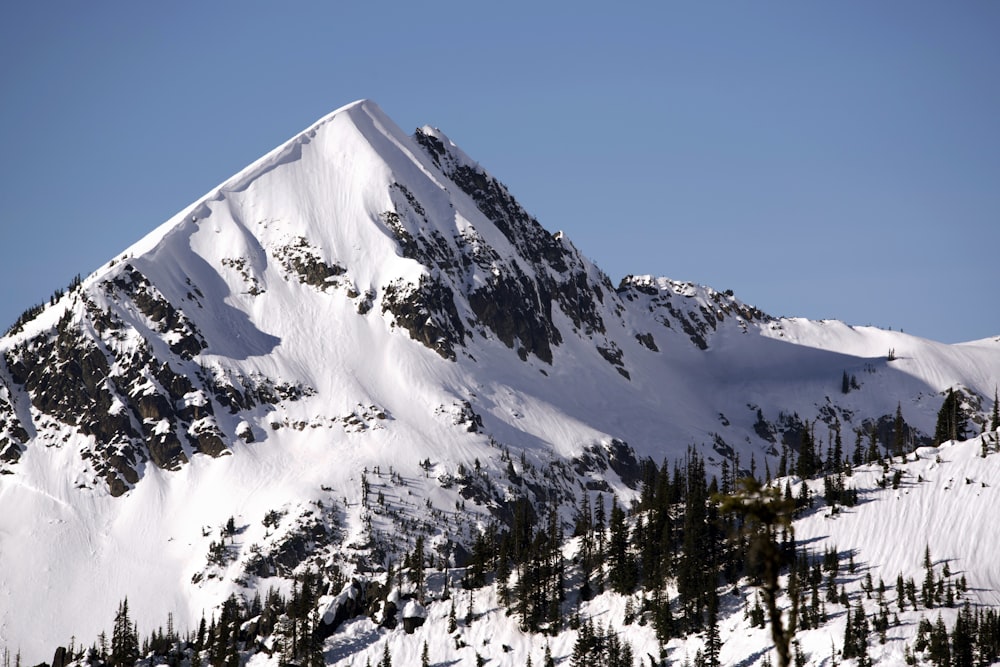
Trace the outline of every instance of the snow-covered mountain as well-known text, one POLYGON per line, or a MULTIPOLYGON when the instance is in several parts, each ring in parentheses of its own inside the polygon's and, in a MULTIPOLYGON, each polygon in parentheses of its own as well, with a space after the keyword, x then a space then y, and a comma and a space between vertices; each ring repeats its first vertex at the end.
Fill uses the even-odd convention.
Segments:
POLYGON ((422 531, 442 560, 457 563, 489 520, 509 521, 517 498, 572 507, 585 493, 613 493, 625 504, 638 494, 641 460, 677 460, 693 445, 715 471, 723 461, 742 470, 776 470, 784 443, 794 451, 807 427, 826 445, 839 428, 850 452, 864 433, 887 439, 899 408, 910 447, 929 444, 945 391, 956 390, 979 433, 989 416, 1000 371, 1000 338, 950 346, 891 331, 769 316, 726 292, 661 278, 629 276, 617 287, 564 236, 546 231, 500 183, 438 130, 426 126, 407 136, 369 100, 338 109, 219 186, 92 274, 25 314, 0 341, 0 643, 38 663, 72 636, 97 637, 125 597, 141 628, 162 624, 168 611, 179 628, 192 628, 232 593, 285 586, 296 569, 325 562, 353 572, 400 558, 422 531))

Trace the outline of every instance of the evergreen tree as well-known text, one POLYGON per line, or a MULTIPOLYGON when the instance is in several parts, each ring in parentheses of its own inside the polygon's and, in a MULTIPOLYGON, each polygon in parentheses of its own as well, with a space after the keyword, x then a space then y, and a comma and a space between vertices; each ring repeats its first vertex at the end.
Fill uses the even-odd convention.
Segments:
POLYGON ((424 562, 425 558, 424 549, 424 540, 423 535, 419 535, 416 540, 414 551, 410 559, 410 577, 416 587, 418 600, 423 602, 424 598, 424 562))
POLYGON ((951 647, 948 633, 943 620, 939 614, 930 634, 929 643, 929 656, 932 662, 938 667, 949 667, 951 660, 951 647))
POLYGON ((880 455, 878 447, 877 434, 877 430, 873 424, 869 431, 869 444, 865 462, 870 464, 876 462, 880 459, 880 455))
POLYGON ((720 667, 719 655, 721 650, 721 642, 718 623, 718 599, 713 588, 709 597, 707 628, 705 635, 704 658, 704 663, 705 667, 720 667))
POLYGON ((591 532, 593 525, 593 521, 590 508, 589 494, 585 493, 582 496, 575 516, 573 537, 579 537, 584 536, 591 532))
POLYGON ((974 647, 973 628, 974 620, 971 613, 971 608, 967 605, 958 615, 951 636, 952 653, 951 658, 951 667, 974 667, 974 647))
POLYGON ((950 387, 939 412, 935 429, 934 444, 938 445, 949 440, 960 440, 965 438, 967 422, 967 418, 959 396, 950 387))
POLYGON ((605 530, 607 517, 606 516, 604 493, 598 493, 596 501, 594 515, 594 528, 596 532, 597 542, 597 553, 598 559, 603 558, 603 553, 605 541, 605 530))
POLYGON ((921 602, 928 609, 933 608, 934 604, 936 587, 932 561, 928 545, 925 549, 924 565, 925 569, 925 577, 921 592, 921 602))
POLYGON ((572 652, 570 663, 571 667, 588 667, 594 663, 596 643, 596 639, 592 620, 588 619, 581 624, 572 652))
POLYGON ((1000 428, 1000 403, 998 400, 997 390, 995 386, 994 401, 990 430, 995 431, 1000 428))
POLYGON ((846 618, 843 642, 842 655, 844 659, 848 659, 856 657, 855 652, 856 651, 853 636, 852 611, 849 605, 846 611, 846 618))
POLYGON ((905 452, 905 423, 901 411, 901 404, 897 402, 897 409, 894 422, 893 443, 893 456, 903 456, 905 452))
POLYGON ((857 605, 853 612, 848 609, 848 618, 845 627, 845 639, 843 653, 843 658, 858 658, 859 665, 868 663, 868 647, 869 625, 862 603, 859 599, 857 605))
POLYGON ((130 667, 134 665, 139 656, 139 645, 138 634, 129 616, 128 601, 126 597, 118 608, 114 621, 111 643, 110 664, 114 667, 130 667))
POLYGON ((803 480, 811 478, 816 475, 818 468, 814 439, 811 430, 811 426, 807 421, 803 429, 800 444, 799 455, 797 463, 796 472, 803 480))
POLYGON ((447 630, 449 634, 453 634, 457 629, 457 621, 455 607, 455 602, 453 597, 451 603, 451 604, 448 616, 448 623, 447 630))
POLYGON ((687 478, 681 553, 677 568, 676 579, 680 609, 683 613, 683 621, 688 629, 700 628, 704 621, 703 614, 707 601, 708 590, 715 588, 718 568, 718 555, 714 549, 712 527, 709 518, 709 492, 705 476, 704 459, 690 451, 686 462, 687 478))
POLYGON ((610 567, 609 582, 613 590, 621 594, 631 593, 636 584, 636 569, 634 559, 629 551, 628 529, 625 520, 625 513, 613 499, 610 516, 609 539, 607 555, 610 567))
POLYGON ((844 456, 841 432, 841 425, 838 417, 836 419, 834 429, 834 444, 832 458, 833 473, 841 474, 844 461, 844 456))

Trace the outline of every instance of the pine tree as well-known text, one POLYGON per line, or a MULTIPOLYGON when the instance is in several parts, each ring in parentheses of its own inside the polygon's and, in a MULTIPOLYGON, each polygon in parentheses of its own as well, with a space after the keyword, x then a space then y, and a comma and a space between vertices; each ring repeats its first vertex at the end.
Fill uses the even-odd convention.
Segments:
POLYGON ((952 650, 951 667, 974 667, 974 643, 975 621, 972 615, 970 606, 967 604, 958 615, 951 635, 952 650))
POLYGON ((997 388, 995 386, 994 401, 990 430, 996 432, 1000 427, 1000 402, 998 402, 997 388))
POLYGON ((853 465, 858 466, 862 465, 865 461, 864 450, 862 440, 862 433, 859 428, 856 432, 856 437, 855 448, 853 453, 852 462, 853 465))
POLYGON ((897 409, 894 422, 893 445, 893 456, 903 456, 905 452, 905 424, 901 410, 901 404, 897 402, 897 409))
POLYGON ((846 611, 846 620, 844 628, 844 635, 842 653, 843 659, 849 659, 857 656, 855 654, 856 651, 853 636, 852 611, 849 605, 846 611))
POLYGON ((921 601, 926 608, 933 608, 934 604, 935 582, 932 560, 928 544, 925 548, 924 564, 925 570, 925 577, 921 592, 921 601))
POLYGON ((587 535, 592 529, 593 525, 593 521, 590 508, 589 494, 584 493, 581 498, 574 522, 574 528, 573 537, 579 537, 587 535))
POLYGON ((625 522, 625 515, 615 499, 613 502, 610 517, 610 532, 607 557, 610 565, 610 571, 609 578, 612 589, 621 594, 631 593, 636 584, 636 569, 634 560, 628 549, 629 542, 627 526, 625 522))
POLYGON ((967 422, 967 417, 961 405, 961 399, 950 387, 938 415, 935 431, 934 444, 938 445, 949 440, 960 440, 965 438, 967 422))
POLYGON ((704 663, 705 667, 720 667, 719 655, 721 650, 721 642, 718 623, 718 597, 712 589, 709 599, 707 628, 705 636, 704 659, 704 663))
POLYGON ((604 557, 606 517, 604 495, 599 493, 596 498, 594 517, 594 528, 596 532, 596 557, 599 563, 604 557))
POLYGON ((448 623, 447 630, 449 634, 453 634, 457 629, 457 621, 455 607, 455 601, 452 597, 448 618, 448 623))
POLYGON ((832 458, 833 472, 839 474, 842 472, 844 460, 844 456, 841 432, 841 425, 838 417, 835 422, 834 431, 834 444, 832 458))
POLYGON ((869 445, 866 456, 865 463, 873 463, 878 461, 880 457, 877 439, 877 430, 873 424, 868 434, 869 436, 869 445))
POLYGON ((807 421, 803 428, 800 444, 799 454, 796 472, 803 480, 811 478, 815 475, 818 469, 816 458, 815 443, 811 431, 811 426, 807 421))
POLYGON ((418 600, 423 602, 424 596, 424 562, 425 558, 424 549, 424 537, 421 535, 417 537, 413 554, 410 558, 410 566, 411 568, 410 577, 416 587, 418 600))
POLYGON ((383 654, 380 663, 379 667, 392 667, 391 655, 389 650, 388 641, 384 645, 383 654))
POLYGON ((114 667, 131 667, 139 657, 139 649, 138 634, 129 616, 127 597, 120 605, 115 617, 111 643, 110 664, 114 667))
POLYGON ((932 662, 939 667, 949 667, 951 658, 951 648, 948 633, 943 620, 939 613, 930 635, 929 656, 932 662))
POLYGON ((859 658, 859 665, 868 663, 868 646, 869 624, 862 604, 859 599, 857 606, 851 614, 849 609, 848 621, 845 628, 845 641, 843 652, 843 658, 859 658))
POLYGON ((589 667, 593 662, 597 639, 596 639, 594 627, 591 620, 587 619, 580 627, 573 649, 571 656, 571 667, 589 667))
POLYGON ((634 667, 634 653, 630 642, 626 641, 622 645, 621 656, 620 663, 621 667, 634 667))
POLYGON ((428 644, 426 640, 423 643, 421 655, 421 667, 430 667, 429 650, 428 644))

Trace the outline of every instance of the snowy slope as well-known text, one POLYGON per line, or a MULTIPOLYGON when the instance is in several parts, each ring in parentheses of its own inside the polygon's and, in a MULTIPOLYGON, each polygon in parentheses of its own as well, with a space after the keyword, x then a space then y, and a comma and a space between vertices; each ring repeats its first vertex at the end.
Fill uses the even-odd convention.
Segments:
POLYGON ((637 458, 678 458, 689 444, 702 448, 713 463, 739 454, 742 468, 776 461, 783 433, 806 421, 841 422, 848 431, 893 414, 899 404, 908 424, 924 435, 932 433, 943 390, 961 388, 974 414, 988 414, 1000 369, 1000 339, 948 346, 902 334, 826 321, 776 320, 726 293, 662 278, 631 277, 616 288, 565 236, 546 232, 499 183, 439 131, 427 126, 408 136, 368 100, 335 111, 200 198, 0 341, 0 572, 0 641, 37 663, 72 635, 91 637, 106 629, 119 601, 127 596, 141 628, 161 624, 171 610, 179 627, 191 627, 231 592, 286 583, 295 566, 292 527, 319 515, 329 527, 328 544, 391 544, 399 517, 369 514, 362 506, 362 476, 408 507, 407 519, 432 524, 440 544, 469 541, 476 529, 518 495, 537 492, 505 476, 506 458, 524 458, 565 502, 577 497, 585 483, 631 497, 637 458), (226 563, 209 563, 212 546, 230 516, 239 528, 226 563), (247 575, 247 565, 260 550, 288 563, 284 570, 247 575), (492 482, 488 494, 461 477, 479 462, 492 482), (858 388, 841 394, 842 374, 855 375, 858 388), (270 511, 290 518, 276 527, 262 524, 270 511))
MULTIPOLYGON (((993 557, 1000 530, 990 518, 1000 487, 1000 455, 997 451, 998 433, 987 435, 990 453, 983 459, 980 439, 923 449, 892 465, 892 471, 900 470, 903 480, 898 490, 878 486, 884 474, 881 466, 860 467, 849 479, 849 487, 859 489, 860 505, 833 513, 822 502, 822 483, 812 489, 820 496, 813 509, 794 522, 795 539, 818 561, 829 548, 842 553, 837 585, 847 592, 852 612, 860 601, 869 617, 879 612, 876 592, 870 598, 862 588, 869 574, 876 590, 881 579, 886 585, 885 601, 900 624, 889 626, 884 644, 873 631, 868 645, 873 664, 904 665, 904 649, 913 650, 917 625, 922 618, 934 623, 939 614, 949 630, 966 601, 975 609, 999 605, 1000 568, 993 557), (930 549, 936 578, 942 578, 946 562, 950 570, 949 583, 954 586, 962 576, 968 581, 968 593, 957 597, 954 606, 900 610, 895 593, 896 575, 923 582, 925 549, 930 549), (853 556, 855 571, 848 571, 848 556, 853 556)), ((429 603, 426 624, 411 635, 379 628, 368 619, 357 619, 326 643, 326 657, 336 665, 378 664, 387 645, 394 664, 416 664, 426 641, 432 663, 473 665, 477 654, 496 665, 541 664, 547 645, 557 665, 569 661, 578 632, 569 628, 552 637, 524 634, 498 602, 494 586, 471 592, 457 591, 458 609, 463 611, 472 595, 474 622, 460 622, 457 632, 447 633, 448 600, 429 603)), ((745 614, 755 600, 755 590, 744 578, 734 588, 720 589, 720 660, 723 665, 760 665, 767 659, 776 664, 768 629, 751 627, 745 614)), ((638 661, 661 655, 651 626, 625 622, 627 597, 608 592, 581 606, 581 616, 613 631, 630 644, 638 661)), ((843 644, 847 608, 838 603, 825 603, 829 620, 822 627, 801 631, 796 636, 809 665, 844 664, 839 654, 843 644)), ((665 649, 670 664, 691 662, 704 646, 704 636, 670 640, 665 649)), ((254 664, 270 664, 262 655, 254 664)), ((638 594, 630 598, 638 609, 638 594)), ((782 603, 787 616, 788 599, 782 603)))

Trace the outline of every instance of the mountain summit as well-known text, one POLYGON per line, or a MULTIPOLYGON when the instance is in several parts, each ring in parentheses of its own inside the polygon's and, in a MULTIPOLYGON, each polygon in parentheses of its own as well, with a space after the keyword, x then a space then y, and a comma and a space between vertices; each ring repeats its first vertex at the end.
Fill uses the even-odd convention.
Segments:
POLYGON ((426 126, 407 136, 370 100, 341 107, 214 189, 85 279, 57 292, 48 305, 29 309, 0 341, 0 569, 0 644, 21 647, 33 662, 72 635, 97 636, 125 597, 144 628, 153 627, 172 609, 175 623, 187 628, 233 593, 246 594, 329 558, 358 569, 399 559, 410 542, 393 537, 402 522, 423 526, 441 558, 457 564, 487 521, 510 522, 517 500, 571 505, 590 492, 612 493, 624 504, 640 489, 641 461, 677 459, 693 448, 713 467, 775 469, 783 450, 796 451, 803 432, 885 435, 899 409, 910 444, 929 443, 944 391, 954 390, 975 424, 986 421, 1000 364, 1000 339, 950 346, 878 329, 771 317, 726 292, 663 278, 629 276, 617 287, 562 234, 547 232, 498 181, 438 130, 426 126), (375 474, 405 509, 393 514, 372 509, 369 497, 375 474), (230 543, 215 542, 215 528, 228 524, 230 543))

